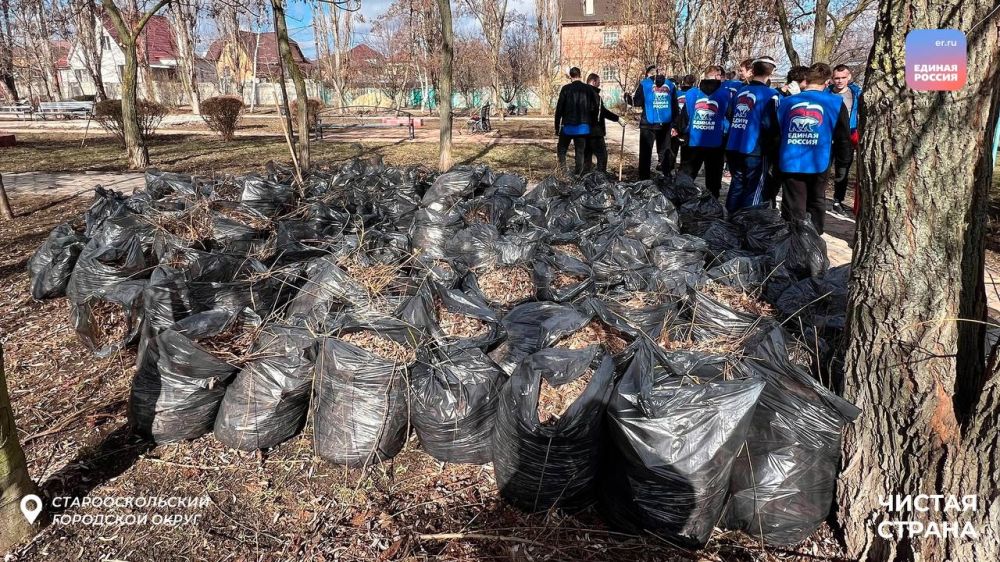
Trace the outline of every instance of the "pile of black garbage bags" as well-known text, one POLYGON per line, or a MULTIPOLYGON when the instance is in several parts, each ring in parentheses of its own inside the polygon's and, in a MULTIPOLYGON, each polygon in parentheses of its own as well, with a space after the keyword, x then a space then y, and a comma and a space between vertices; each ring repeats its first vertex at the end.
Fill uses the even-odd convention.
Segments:
POLYGON ((596 509, 617 529, 658 534, 680 544, 703 545, 716 527, 744 530, 774 543, 791 544, 810 536, 828 515, 838 468, 841 432, 859 411, 819 383, 844 327, 847 271, 828 269, 825 244, 808 223, 788 224, 772 209, 752 209, 728 217, 720 203, 684 176, 618 184, 594 173, 573 184, 546 178, 528 192, 525 179, 480 167, 458 167, 440 175, 419 167, 391 168, 378 161, 356 160, 334 168, 314 171, 298 186, 289 170, 269 164, 265 174, 210 179, 150 171, 145 188, 129 196, 100 188, 81 225, 58 226, 29 261, 31 292, 38 299, 67 296, 72 324, 85 344, 102 357, 136 344, 139 349, 128 414, 135 431, 159 443, 197 438, 211 432, 225 445, 244 450, 272 448, 302 432, 308 419, 317 456, 356 468, 392 458, 415 431, 423 450, 442 462, 493 464, 502 497, 527 511, 596 509), (486 297, 477 280, 484 270, 501 266, 530 270, 535 293, 517 302, 498 302, 486 297), (554 424, 538 422, 539 385, 563 385, 586 374, 591 378, 582 394, 554 424), (245 361, 222 358, 198 343, 235 325, 254 325, 256 336, 245 361), (738 311, 701 290, 711 283, 731 286, 772 304, 776 314, 759 317, 738 311), (345 335, 367 330, 416 351, 410 363, 383 359, 345 340, 345 335), (574 350, 554 344, 597 321, 625 337, 624 351, 597 344, 574 350), (488 329, 472 338, 449 337, 436 322, 435 304, 485 323, 488 329), (359 263, 390 266, 394 278, 377 293, 342 266, 345 255, 359 263), (658 344, 664 334, 696 342, 726 337, 739 342, 737 351, 670 350, 658 344), (811 362, 792 361, 792 348, 814 349, 811 362), (624 302, 640 291, 654 298, 636 309, 624 302), (107 328, 107 310, 116 311, 114 330, 107 328))

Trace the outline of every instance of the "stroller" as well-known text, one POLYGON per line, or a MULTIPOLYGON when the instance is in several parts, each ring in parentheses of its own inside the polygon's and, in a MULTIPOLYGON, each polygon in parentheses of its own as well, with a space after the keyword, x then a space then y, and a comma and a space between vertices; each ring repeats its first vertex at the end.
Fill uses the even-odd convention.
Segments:
POLYGON ((491 131, 492 127, 490 121, 490 104, 488 103, 480 108, 478 112, 472 115, 466 125, 466 130, 469 134, 486 133, 491 131))

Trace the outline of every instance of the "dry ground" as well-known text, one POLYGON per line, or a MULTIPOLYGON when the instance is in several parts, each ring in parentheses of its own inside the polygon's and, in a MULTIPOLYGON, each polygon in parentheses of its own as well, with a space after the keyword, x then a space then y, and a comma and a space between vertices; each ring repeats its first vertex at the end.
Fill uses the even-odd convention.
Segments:
MULTIPOLYGON (((691 553, 651 536, 633 537, 610 532, 591 510, 572 516, 556 512, 527 516, 499 500, 491 467, 441 465, 420 451, 414 439, 394 461, 368 471, 349 470, 320 461, 311 454, 308 425, 305 434, 263 455, 228 450, 210 435, 194 441, 153 448, 129 435, 125 414, 135 354, 131 350, 106 359, 94 359, 76 339, 69 325, 65 298, 36 303, 28 296, 25 263, 54 225, 79 218, 89 202, 84 198, 60 199, 18 196, 12 201, 20 216, 0 223, 0 281, 6 289, 0 302, 0 334, 16 420, 31 472, 46 497, 207 496, 211 502, 203 509, 173 510, 186 515, 200 515, 196 523, 182 526, 108 527, 57 524, 48 528, 30 544, 12 553, 8 560, 213 560, 493 560, 840 560, 828 529, 794 549, 761 548, 745 535, 719 534, 703 552, 691 553)), ((101 514, 126 515, 121 508, 68 508, 63 515, 101 514)), ((134 510, 149 516, 166 510, 134 510)))

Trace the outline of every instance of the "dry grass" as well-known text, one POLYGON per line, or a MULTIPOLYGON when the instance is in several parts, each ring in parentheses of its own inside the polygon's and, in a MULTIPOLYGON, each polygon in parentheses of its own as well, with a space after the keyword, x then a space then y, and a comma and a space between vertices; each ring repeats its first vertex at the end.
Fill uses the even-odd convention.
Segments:
POLYGON ((254 357, 249 353, 260 332, 260 327, 236 319, 227 326, 219 333, 213 336, 202 338, 197 340, 198 345, 213 356, 234 366, 239 366, 259 357, 254 357))
POLYGON ((120 304, 105 300, 94 300, 89 302, 90 313, 95 342, 98 347, 103 347, 123 342, 128 335, 129 321, 126 311, 120 304))
POLYGON ((487 208, 483 206, 477 206, 467 211, 463 217, 466 224, 478 224, 476 223, 488 224, 492 222, 487 208))
POLYGON ((735 288, 715 283, 708 283, 701 291, 714 299, 739 312, 755 316, 766 316, 771 317, 775 315, 774 307, 757 297, 735 288))
POLYGON ((339 261, 338 265, 367 291, 370 299, 374 301, 383 296, 385 292, 398 278, 400 274, 400 267, 392 264, 366 264, 362 262, 355 256, 349 256, 339 261))
POLYGON ((489 324, 477 318, 449 311, 444 306, 443 302, 439 299, 435 299, 435 312, 440 327, 447 337, 457 339, 479 338, 485 336, 489 330, 489 324))
POLYGON ((657 293, 637 291, 631 292, 626 296, 617 299, 615 302, 623 307, 631 309, 641 309, 648 308, 662 304, 662 298, 657 293))
POLYGON ((584 349, 593 345, 601 345, 612 354, 617 354, 625 350, 629 344, 619 331, 612 328, 597 320, 593 320, 582 328, 561 339, 556 343, 555 347, 576 350, 584 349))
POLYGON ((664 349, 668 351, 692 351, 715 354, 726 355, 740 352, 743 342, 741 338, 735 337, 723 336, 705 339, 699 341, 692 338, 680 340, 671 338, 668 330, 664 329, 657 340, 657 343, 664 349))
POLYGON ((577 275, 573 275, 562 272, 558 272, 554 277, 552 281, 552 286, 556 289, 560 290, 575 286, 585 281, 585 277, 577 275))
POLYGON ((535 289, 531 274, 526 268, 518 266, 503 266, 491 268, 477 274, 477 283, 488 301, 504 306, 509 306, 532 298, 535 293, 535 289))
POLYGON ((411 347, 405 346, 391 339, 382 336, 371 330, 363 330, 339 335, 339 339, 358 347, 379 358, 398 364, 407 365, 415 361, 417 352, 411 347))
POLYGON ((550 385, 544 378, 540 379, 539 398, 537 412, 540 425, 553 425, 564 416, 566 411, 585 391, 592 379, 594 374, 592 368, 588 370, 573 380, 558 386, 550 385))
POLYGON ((583 262, 587 261, 580 247, 576 244, 560 244, 552 246, 554 251, 560 252, 583 262))

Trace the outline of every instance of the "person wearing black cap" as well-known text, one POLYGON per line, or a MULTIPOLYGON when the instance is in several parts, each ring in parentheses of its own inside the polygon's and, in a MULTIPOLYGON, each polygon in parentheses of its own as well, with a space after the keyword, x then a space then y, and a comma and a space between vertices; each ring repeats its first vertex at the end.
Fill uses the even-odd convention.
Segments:
MULTIPOLYGON (((607 173, 608 153, 605 137, 606 133, 605 119, 619 123, 619 116, 606 108, 601 99, 599 114, 586 143, 585 160, 585 173, 594 169, 594 159, 596 155, 597 165, 596 169, 601 172, 607 173)), ((600 100, 601 84, 600 76, 592 72, 587 78, 587 82, 594 90, 600 100)))
POLYGON ((555 132, 558 137, 557 154, 560 168, 566 171, 566 158, 570 142, 574 143, 575 158, 574 175, 578 176, 583 173, 585 162, 586 142, 597 119, 600 109, 600 98, 591 86, 581 81, 581 69, 574 67, 569 70, 571 82, 561 88, 558 99, 555 114, 555 132))
MULTIPOLYGON (((686 99, 686 93, 696 85, 697 81, 697 77, 691 73, 682 78, 676 94, 678 107, 677 117, 684 115, 686 99)), ((686 161, 690 158, 687 139, 681 132, 681 128, 677 128, 678 134, 671 137, 671 149, 675 156, 680 156, 680 165, 683 167, 686 161)))
POLYGON ((646 77, 641 81, 632 97, 633 105, 641 109, 639 157, 639 179, 647 179, 651 176, 652 153, 655 144, 660 169, 665 175, 669 175, 673 168, 675 158, 670 150, 669 139, 673 119, 678 113, 676 94, 676 86, 663 75, 654 64, 646 68, 646 77))
POLYGON ((760 57, 752 62, 752 79, 737 92, 730 105, 729 114, 730 124, 726 157, 731 171, 731 181, 726 201, 726 209, 732 213, 744 208, 763 206, 771 200, 772 191, 776 191, 776 182, 769 172, 776 150, 773 132, 776 128, 779 93, 767 85, 776 65, 771 57, 760 57))

